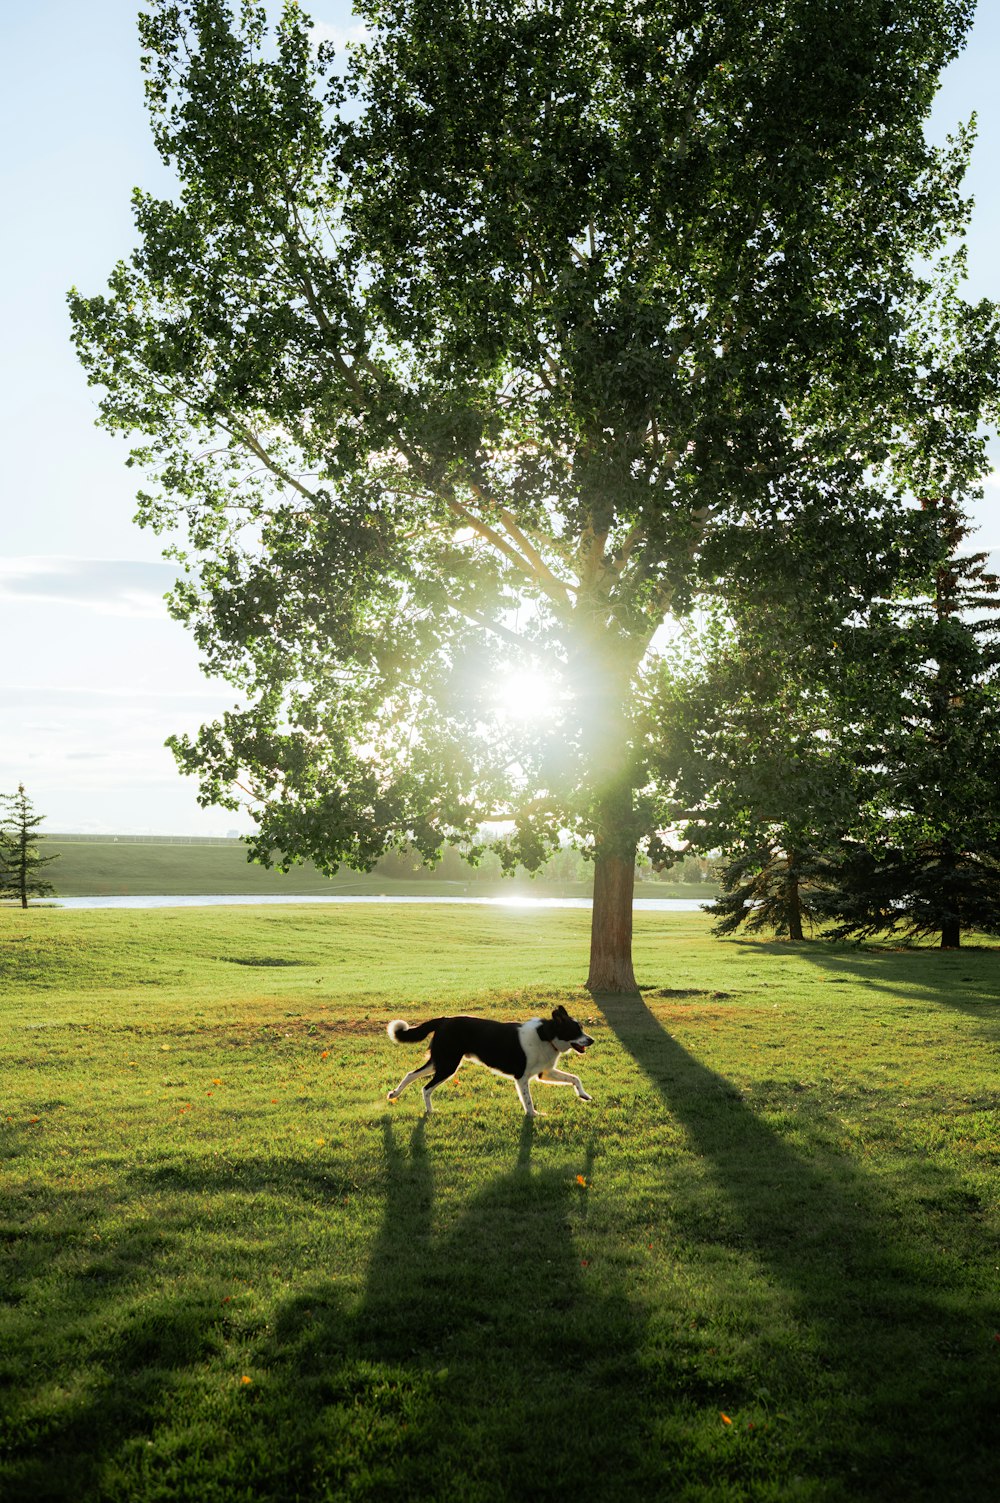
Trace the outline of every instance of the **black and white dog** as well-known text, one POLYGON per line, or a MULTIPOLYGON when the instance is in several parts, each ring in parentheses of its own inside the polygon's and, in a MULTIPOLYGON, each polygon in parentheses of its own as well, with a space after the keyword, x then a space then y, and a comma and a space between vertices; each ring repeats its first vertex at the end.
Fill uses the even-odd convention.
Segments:
POLYGON ((389 1037, 398 1043, 416 1043, 432 1035, 427 1062, 406 1074, 398 1086, 387 1095, 393 1103, 410 1083, 421 1078, 425 1112, 431 1114, 431 1090, 455 1074, 464 1058, 474 1059, 496 1073, 512 1078, 526 1115, 536 1115, 530 1091, 531 1080, 538 1078, 545 1084, 571 1085, 580 1099, 590 1101, 577 1075, 556 1068, 560 1056, 571 1049, 582 1055, 594 1041, 561 1005, 556 1007, 549 1020, 532 1019, 524 1023, 501 1022, 470 1016, 438 1017, 411 1028, 404 1020, 393 1020, 386 1026, 389 1037))

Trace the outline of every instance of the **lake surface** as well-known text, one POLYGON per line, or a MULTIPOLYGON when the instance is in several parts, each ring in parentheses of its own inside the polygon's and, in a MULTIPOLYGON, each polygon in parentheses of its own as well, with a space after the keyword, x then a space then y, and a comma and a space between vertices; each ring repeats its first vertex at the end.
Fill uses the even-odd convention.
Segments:
MULTIPOLYGON (((201 895, 137 896, 125 895, 57 898, 46 904, 68 909, 144 909, 233 905, 258 906, 300 904, 387 904, 468 905, 524 908, 528 910, 549 908, 591 909, 591 899, 523 896, 493 897, 358 895, 201 895)), ((635 911, 697 912, 705 905, 705 899, 639 898, 634 900, 635 911)))

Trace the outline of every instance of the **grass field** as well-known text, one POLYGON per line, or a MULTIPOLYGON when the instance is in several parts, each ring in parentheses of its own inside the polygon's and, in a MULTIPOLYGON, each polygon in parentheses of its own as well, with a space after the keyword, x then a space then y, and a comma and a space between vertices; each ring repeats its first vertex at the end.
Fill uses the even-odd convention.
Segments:
POLYGON ((992 1500, 997 1494, 996 1430, 1000 1381, 998 949, 950 953, 712 940, 703 914, 637 915, 636 958, 644 996, 599 1004, 580 989, 588 914, 464 908, 296 908, 0 913, 0 1044, 4 1085, 2 1215, 3 1424, 0 1493, 6 1503, 221 1503, 299 1500, 742 1499, 992 1500), (464 1010, 524 1018, 562 1000, 598 1039, 580 1068, 594 1105, 536 1086, 547 1116, 527 1125, 511 1086, 468 1064, 425 1124, 413 1091, 390 1109, 384 1094, 422 1055, 386 1039, 386 1019, 464 1010))
MULTIPOLYGON (((465 880, 440 880, 431 872, 409 881, 342 869, 329 879, 308 863, 294 867, 286 874, 247 862, 247 847, 237 840, 225 845, 195 842, 187 844, 138 843, 106 837, 67 841, 54 834, 39 849, 44 855, 58 854, 58 861, 43 871, 60 896, 239 895, 299 895, 375 894, 508 896, 518 891, 537 896, 589 896, 593 884, 554 881, 543 874, 537 881, 525 875, 514 881, 487 882, 470 867, 465 880)), ((707 902, 718 892, 714 886, 656 881, 638 884, 637 896, 700 898, 707 902)))

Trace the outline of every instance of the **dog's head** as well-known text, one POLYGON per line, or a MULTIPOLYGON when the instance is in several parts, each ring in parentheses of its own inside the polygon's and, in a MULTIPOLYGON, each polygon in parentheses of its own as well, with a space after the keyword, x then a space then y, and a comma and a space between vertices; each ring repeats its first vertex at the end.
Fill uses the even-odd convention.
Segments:
POLYGON ((551 1042, 562 1052, 571 1049, 581 1054, 595 1041, 586 1033, 578 1021, 572 1018, 563 1006, 559 1005, 553 1011, 551 1018, 541 1024, 539 1031, 541 1037, 551 1042))

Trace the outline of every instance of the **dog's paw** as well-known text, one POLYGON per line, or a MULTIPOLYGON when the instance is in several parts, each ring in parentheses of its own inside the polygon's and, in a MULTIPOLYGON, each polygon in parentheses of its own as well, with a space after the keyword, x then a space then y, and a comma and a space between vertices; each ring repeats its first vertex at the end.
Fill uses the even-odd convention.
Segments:
POLYGON ((583 1091, 579 1091, 577 1094, 579 1099, 585 1102, 592 1102, 594 1098, 589 1094, 583 1091))
POLYGON ((397 1093, 391 1090, 387 1095, 387 1101, 391 1103, 395 1103, 398 1099, 397 1093))

